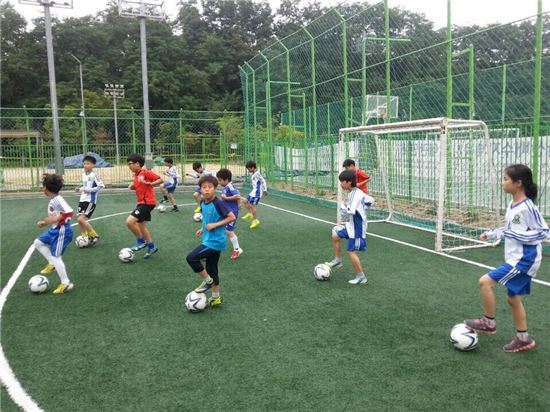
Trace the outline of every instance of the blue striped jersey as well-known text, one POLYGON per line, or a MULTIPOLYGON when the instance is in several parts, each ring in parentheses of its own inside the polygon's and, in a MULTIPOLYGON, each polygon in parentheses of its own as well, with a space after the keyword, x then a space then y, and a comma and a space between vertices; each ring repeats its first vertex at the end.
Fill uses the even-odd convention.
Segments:
POLYGON ((349 217, 349 221, 345 224, 348 235, 351 239, 362 238, 366 238, 368 224, 366 211, 374 204, 374 199, 356 187, 351 190, 348 195, 347 201, 342 203, 340 207, 340 212, 343 217, 349 217))
POLYGON ((82 177, 82 186, 80 189, 81 194, 80 198, 80 202, 84 202, 97 203, 97 195, 99 191, 105 187, 99 176, 94 170, 87 172, 83 172, 82 177))
POLYGON ((253 189, 250 193, 250 197, 261 198, 263 194, 263 192, 267 190, 267 185, 265 180, 258 170, 252 176, 252 185, 253 189))

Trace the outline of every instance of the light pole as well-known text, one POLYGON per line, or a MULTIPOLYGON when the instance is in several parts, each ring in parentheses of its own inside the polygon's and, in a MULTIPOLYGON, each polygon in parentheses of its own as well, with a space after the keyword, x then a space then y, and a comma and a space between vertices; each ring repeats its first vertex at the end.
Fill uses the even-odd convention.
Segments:
POLYGON ((119 164, 120 162, 119 141, 118 136, 117 104, 117 99, 123 99, 125 96, 125 90, 123 84, 105 84, 104 93, 105 98, 113 98, 114 116, 115 139, 116 153, 116 163, 119 164))
POLYGON ((83 77, 82 64, 81 60, 77 58, 73 53, 69 53, 71 57, 77 61, 79 65, 80 84, 81 98, 81 110, 80 115, 82 119, 82 128, 83 150, 83 154, 86 154, 87 150, 87 135, 86 130, 85 107, 84 98, 83 77))
POLYGON ((60 175, 64 174, 63 165, 63 160, 61 154, 61 147, 59 125, 58 107, 57 103, 54 55, 52 37, 51 22, 50 7, 73 8, 73 0, 56 1, 44 0, 19 0, 20 4, 39 5, 44 7, 46 43, 50 93, 50 98, 52 110, 52 124, 54 143, 55 167, 56 173, 60 175))
POLYGON ((164 8, 164 0, 118 0, 119 15, 122 17, 135 18, 139 18, 140 32, 141 56, 143 95, 144 125, 145 147, 145 158, 149 167, 153 167, 150 135, 149 100, 148 91, 147 57, 146 42, 146 27, 145 22, 147 19, 152 20, 163 21, 165 17, 164 8))

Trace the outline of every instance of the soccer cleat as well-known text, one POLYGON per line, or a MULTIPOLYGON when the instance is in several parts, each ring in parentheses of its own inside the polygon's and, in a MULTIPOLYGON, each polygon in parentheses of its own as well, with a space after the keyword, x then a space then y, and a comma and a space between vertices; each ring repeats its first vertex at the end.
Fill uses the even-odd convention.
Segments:
POLYGON ((168 202, 168 200, 164 199, 159 202, 160 204, 164 204, 168 202))
POLYGON ((74 286, 73 283, 65 284, 62 283, 58 285, 58 286, 53 292, 53 294, 63 294, 73 290, 74 286))
POLYGON ((218 306, 222 304, 222 300, 221 296, 219 296, 215 298, 214 297, 210 297, 208 300, 208 303, 210 307, 213 307, 218 306))
POLYGON ((329 262, 325 262, 325 266, 326 265, 332 270, 338 270, 342 268, 343 266, 343 265, 342 261, 337 261, 335 258, 333 261, 329 262))
POLYGON ((179 209, 177 207, 173 207, 172 210, 174 212, 179 212, 179 209))
POLYGON ((244 220, 251 220, 253 217, 254 216, 250 213, 245 214, 242 218, 244 220))
POLYGON ((40 272, 40 274, 45 275, 46 275, 55 271, 55 266, 52 264, 47 264, 40 272))
POLYGON ((92 247, 96 245, 99 239, 99 236, 94 236, 89 238, 89 246, 93 246, 92 247))
POLYGON ((143 243, 139 242, 135 244, 137 245, 132 246, 131 249, 131 250, 135 252, 136 251, 140 250, 146 247, 146 243, 144 241, 143 243))
POLYGON ((153 248, 155 249, 148 249, 148 250, 143 257, 143 259, 149 259, 151 256, 159 251, 158 247, 153 248))
POLYGON ((209 284, 207 281, 203 281, 195 290, 196 293, 204 293, 208 290, 213 286, 213 282, 212 280, 209 284))
POLYGON ((496 334, 496 326, 492 327, 491 327, 485 322, 483 318, 479 318, 477 319, 468 319, 464 320, 464 324, 477 332, 479 332, 487 334, 496 334))
POLYGON ((260 225, 261 222, 257 219, 256 219, 251 223, 250 228, 252 228, 253 229, 260 225))
POLYGON ((536 345, 535 340, 529 337, 526 341, 516 338, 509 343, 505 345, 504 344, 503 350, 506 352, 510 353, 514 353, 534 348, 536 345))
POLYGON ((194 211, 194 213, 201 213, 201 206, 198 206, 194 211))
POLYGON ((230 259, 234 260, 238 258, 243 252, 244 251, 240 248, 234 250, 230 258, 230 259))
POLYGON ((355 285, 367 284, 367 280, 366 276, 360 276, 348 281, 348 283, 355 285))

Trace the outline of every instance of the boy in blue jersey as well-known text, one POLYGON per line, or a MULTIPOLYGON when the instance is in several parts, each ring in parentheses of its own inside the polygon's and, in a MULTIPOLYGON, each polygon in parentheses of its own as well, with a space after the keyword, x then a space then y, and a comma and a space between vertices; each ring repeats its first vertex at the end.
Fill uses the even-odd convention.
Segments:
POLYGON ((222 189, 221 198, 228 208, 232 211, 235 216, 235 220, 226 226, 227 235, 229 238, 233 246, 233 252, 230 258, 233 260, 237 259, 243 252, 239 245, 238 239, 234 231, 238 216, 240 201, 240 191, 232 184, 232 173, 229 169, 223 168, 217 172, 216 176, 222 189))
POLYGON ((367 283, 367 278, 363 270, 357 251, 366 251, 367 218, 366 212, 374 203, 374 199, 360 190, 356 185, 357 178, 354 170, 347 170, 339 174, 339 179, 342 189, 349 191, 347 202, 343 202, 340 206, 340 212, 343 218, 350 219, 343 225, 333 227, 332 239, 335 257, 331 262, 325 262, 332 269, 338 269, 343 266, 340 239, 347 239, 348 243, 347 250, 354 269, 356 273, 355 278, 349 281, 350 284, 359 285, 367 283))
POLYGON ((180 212, 175 201, 174 194, 176 188, 178 184, 179 175, 176 167, 172 158, 168 157, 164 159, 164 163, 168 170, 163 174, 167 177, 167 181, 160 185, 160 188, 163 195, 163 199, 160 203, 170 202, 173 212, 180 212))
POLYGON ((196 232, 197 236, 202 236, 202 244, 196 248, 187 256, 186 260, 193 270, 200 275, 204 282, 194 290, 198 293, 204 293, 212 288, 212 295, 208 302, 210 306, 219 306, 222 302, 220 294, 218 268, 218 264, 221 252, 225 250, 227 238, 226 233, 225 226, 234 221, 236 217, 221 200, 215 196, 218 180, 213 176, 203 176, 199 181, 199 185, 201 189, 202 200, 201 207, 203 217, 202 224, 202 228, 196 232), (202 260, 206 261, 203 267, 202 260))

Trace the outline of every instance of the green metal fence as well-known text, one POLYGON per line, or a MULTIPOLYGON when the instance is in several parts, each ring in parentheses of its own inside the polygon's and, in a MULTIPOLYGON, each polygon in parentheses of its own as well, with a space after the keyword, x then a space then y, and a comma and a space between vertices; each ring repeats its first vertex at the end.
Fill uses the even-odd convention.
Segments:
POLYGON ((541 189, 540 206, 546 216, 550 216, 550 100, 540 98, 550 93, 550 36, 543 29, 543 22, 550 22, 550 11, 542 11, 542 1, 531 0, 539 5, 539 14, 508 23, 467 29, 454 26, 449 13, 447 30, 435 30, 430 24, 407 18, 389 7, 387 0, 370 5, 341 4, 306 26, 284 38, 278 39, 240 67, 245 112, 244 133, 246 157, 256 158, 271 182, 318 194, 334 190, 335 174, 341 168, 336 163, 335 144, 339 128, 368 124, 447 116, 455 118, 484 120, 489 126, 494 145, 496 165, 500 167, 513 162, 522 162, 531 166, 541 189), (321 165, 328 158, 330 170, 321 165))
MULTIPOLYGON (((174 158, 183 175, 191 170, 191 163, 198 161, 215 170, 227 166, 238 176, 244 175, 243 121, 241 112, 201 112, 180 110, 176 111, 151 111, 151 135, 153 156, 158 159, 169 156, 174 158)), ((85 118, 81 116, 78 110, 69 108, 61 111, 59 120, 62 144, 62 157, 67 157, 95 152, 113 166, 99 170, 106 185, 124 185, 130 180, 130 174, 126 165, 126 157, 132 153, 145 153, 142 112, 137 110, 117 110, 118 145, 115 144, 115 124, 112 110, 99 110, 87 109, 85 118)), ((1 191, 39 189, 42 173, 53 172, 54 150, 51 129, 51 113, 48 109, 0 108, 0 115, 0 184, 1 191)), ((65 169, 65 184, 73 185, 79 184, 81 169, 65 169)))

